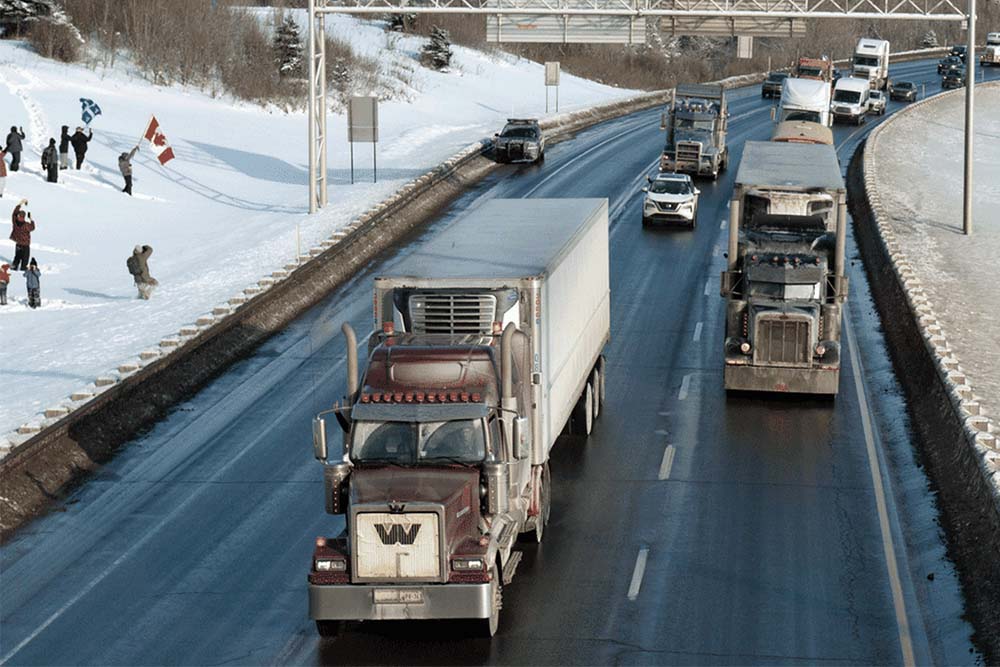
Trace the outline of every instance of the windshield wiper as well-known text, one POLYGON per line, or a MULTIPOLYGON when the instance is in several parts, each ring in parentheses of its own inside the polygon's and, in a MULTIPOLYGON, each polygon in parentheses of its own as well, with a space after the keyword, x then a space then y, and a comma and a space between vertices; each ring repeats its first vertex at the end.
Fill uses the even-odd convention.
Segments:
POLYGON ((420 463, 450 463, 468 467, 477 464, 475 462, 457 458, 459 457, 441 456, 434 457, 420 458, 420 463))
POLYGON ((381 465, 385 464, 403 468, 412 468, 415 464, 412 462, 404 462, 397 459, 383 458, 362 458, 360 459, 353 460, 354 463, 360 465, 381 465))

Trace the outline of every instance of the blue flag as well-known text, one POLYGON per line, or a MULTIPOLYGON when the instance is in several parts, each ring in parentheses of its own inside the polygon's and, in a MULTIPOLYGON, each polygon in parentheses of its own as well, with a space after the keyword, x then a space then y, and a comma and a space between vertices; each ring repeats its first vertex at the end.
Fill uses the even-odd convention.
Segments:
POLYGON ((82 119, 85 125, 89 125, 94 118, 102 113, 100 108, 92 99, 79 98, 82 106, 82 119))

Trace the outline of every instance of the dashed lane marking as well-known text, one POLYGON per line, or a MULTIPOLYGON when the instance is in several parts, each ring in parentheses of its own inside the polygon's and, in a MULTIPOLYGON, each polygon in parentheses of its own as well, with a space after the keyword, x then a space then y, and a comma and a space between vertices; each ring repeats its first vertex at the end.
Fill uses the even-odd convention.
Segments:
POLYGON ((692 374, 686 374, 683 379, 679 392, 678 396, 678 400, 685 400, 688 396, 691 380, 692 374))
POLYGON ((703 322, 699 321, 696 325, 693 336, 693 341, 696 342, 700 340, 703 328, 703 322))
POLYGON ((636 600, 640 591, 648 556, 648 548, 643 548, 638 552, 627 596, 630 601, 636 600))
POLYGON ((667 445, 664 451, 659 469, 658 476, 658 480, 665 480, 669 478, 676 451, 675 447, 672 445, 667 445))
POLYGON ((704 296, 708 296, 711 294, 714 282, 710 277, 706 282, 704 290, 704 296))

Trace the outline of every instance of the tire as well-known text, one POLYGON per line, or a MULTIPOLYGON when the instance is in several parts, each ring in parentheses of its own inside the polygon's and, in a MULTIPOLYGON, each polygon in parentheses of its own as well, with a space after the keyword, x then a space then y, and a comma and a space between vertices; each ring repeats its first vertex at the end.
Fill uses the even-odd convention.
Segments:
POLYGON ((593 409, 593 417, 594 421, 598 420, 601 414, 601 401, 599 389, 601 379, 599 369, 595 368, 592 372, 590 386, 595 389, 592 391, 593 409))
POLYGON ((540 165, 545 163, 545 158, 544 151, 540 153, 538 159, 537 157, 536 163, 540 165))
POLYGON ((338 620, 315 620, 317 632, 323 639, 332 639, 338 636, 340 633, 342 622, 338 620))
POLYGON ((491 576, 491 596, 492 600, 491 613, 491 617, 484 619, 477 619, 478 630, 476 634, 485 638, 492 638, 497 632, 499 625, 499 615, 502 608, 503 586, 500 571, 495 563, 490 570, 491 576))
POLYGON ((696 229, 697 223, 698 207, 696 206, 693 212, 690 224, 690 229, 696 229))
POLYGON ((650 219, 643 215, 642 220, 642 227, 647 229, 650 225, 650 219))
POLYGON ((589 381, 588 381, 571 414, 571 432, 578 436, 589 437, 592 431, 593 423, 593 399, 592 395, 593 389, 589 381))

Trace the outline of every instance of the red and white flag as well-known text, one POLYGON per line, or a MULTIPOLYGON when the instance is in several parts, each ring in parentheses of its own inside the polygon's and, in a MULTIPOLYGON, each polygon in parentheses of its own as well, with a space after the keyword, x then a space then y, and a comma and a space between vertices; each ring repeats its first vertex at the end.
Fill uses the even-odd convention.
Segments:
POLYGON ((144 134, 144 138, 149 142, 161 165, 165 165, 169 161, 175 157, 174 153, 161 129, 159 123, 153 115, 144 134))

